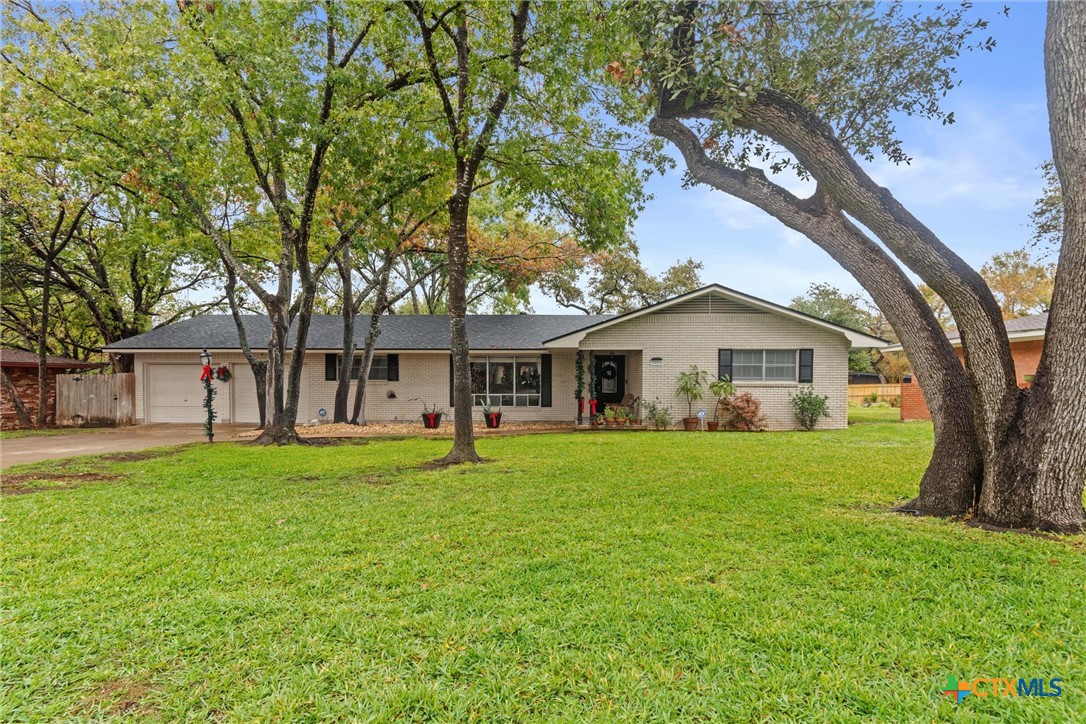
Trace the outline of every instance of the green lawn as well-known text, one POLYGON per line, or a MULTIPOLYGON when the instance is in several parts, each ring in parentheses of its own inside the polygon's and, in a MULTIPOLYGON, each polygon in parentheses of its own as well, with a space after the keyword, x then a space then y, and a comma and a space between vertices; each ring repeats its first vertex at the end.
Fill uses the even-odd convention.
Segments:
POLYGON ((919 720, 996 717, 1040 722, 1086 720, 1086 541, 987 533, 950 521, 905 518, 887 510, 913 493, 930 447, 930 424, 860 423, 840 432, 767 434, 607 433, 488 438, 478 443, 489 464, 442 470, 418 469, 447 450, 448 440, 416 439, 323 447, 268 449, 227 444, 197 445, 154 459, 41 464, 41 485, 64 484, 63 475, 100 472, 124 477, 4 498, 2 517, 4 612, 0 720, 127 717, 269 719, 692 720, 919 720), (1061 698, 968 698, 959 706, 936 692, 948 677, 1062 677, 1061 698))
POLYGON ((85 432, 98 431, 111 428, 100 428, 50 427, 48 428, 30 428, 22 429, 0 430, 0 440, 5 440, 29 437, 37 437, 63 435, 85 432))
POLYGON ((901 422, 900 418, 901 412, 900 408, 884 407, 864 407, 858 406, 854 407, 850 406, 848 410, 849 423, 888 422, 901 422))

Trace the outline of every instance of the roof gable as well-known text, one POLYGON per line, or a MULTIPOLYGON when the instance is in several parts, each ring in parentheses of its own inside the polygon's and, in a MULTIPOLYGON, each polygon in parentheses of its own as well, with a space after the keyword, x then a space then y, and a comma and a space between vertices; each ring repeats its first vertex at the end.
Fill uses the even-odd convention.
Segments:
POLYGON ((548 348, 560 348, 577 347, 588 333, 618 324, 648 314, 774 314, 790 318, 842 334, 853 347, 868 347, 881 348, 887 345, 888 341, 746 294, 715 283, 690 292, 595 324, 545 341, 548 348))

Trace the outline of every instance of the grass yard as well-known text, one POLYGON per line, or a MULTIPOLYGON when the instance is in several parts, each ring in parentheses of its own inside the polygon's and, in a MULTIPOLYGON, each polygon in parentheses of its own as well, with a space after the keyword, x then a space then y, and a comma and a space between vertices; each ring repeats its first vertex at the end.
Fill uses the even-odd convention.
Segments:
POLYGON ((46 428, 28 428, 20 429, 0 430, 0 440, 7 440, 30 437, 45 437, 61 435, 67 435, 76 433, 98 431, 113 428, 88 428, 66 427, 48 427, 46 428))
POLYGON ((995 717, 1038 722, 1086 720, 1086 541, 986 533, 955 522, 900 517, 887 508, 913 494, 930 447, 931 425, 861 422, 839 432, 764 434, 608 433, 488 438, 478 445, 489 464, 445 470, 419 469, 449 447, 443 439, 382 440, 325 447, 270 449, 227 444, 189 446, 155 458, 136 453, 123 462, 91 459, 34 466, 41 487, 65 485, 65 476, 83 475, 88 484, 3 498, 3 721, 108 717, 293 719, 530 719, 919 720, 995 717), (937 693, 949 676, 1064 679, 1059 698, 967 698, 959 705, 937 693))

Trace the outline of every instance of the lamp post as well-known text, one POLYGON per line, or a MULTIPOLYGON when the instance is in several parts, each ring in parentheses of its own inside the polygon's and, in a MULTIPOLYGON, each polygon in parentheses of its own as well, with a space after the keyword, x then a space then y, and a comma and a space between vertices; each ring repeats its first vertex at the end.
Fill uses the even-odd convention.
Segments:
POLYGON ((215 390, 212 384, 212 368, 211 370, 212 356, 205 348, 200 354, 200 358, 202 365, 201 380, 204 384, 205 392, 204 406, 207 413, 207 417, 204 428, 209 443, 213 442, 213 424, 215 417, 213 406, 213 399, 215 395, 215 390))

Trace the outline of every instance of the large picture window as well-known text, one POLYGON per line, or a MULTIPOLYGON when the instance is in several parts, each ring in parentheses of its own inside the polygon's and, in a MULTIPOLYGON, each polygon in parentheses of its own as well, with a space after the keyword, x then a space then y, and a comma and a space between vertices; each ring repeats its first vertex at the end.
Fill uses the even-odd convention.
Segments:
POLYGON ((518 356, 496 357, 472 358, 470 362, 470 374, 474 406, 480 406, 488 403, 492 406, 523 407, 541 406, 541 383, 540 360, 538 356, 526 357, 518 356))
POLYGON ((733 381, 771 381, 796 382, 796 350, 741 350, 737 349, 732 351, 732 361, 733 381))

